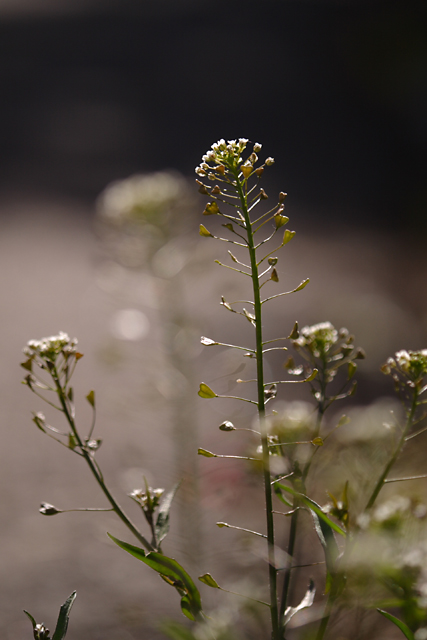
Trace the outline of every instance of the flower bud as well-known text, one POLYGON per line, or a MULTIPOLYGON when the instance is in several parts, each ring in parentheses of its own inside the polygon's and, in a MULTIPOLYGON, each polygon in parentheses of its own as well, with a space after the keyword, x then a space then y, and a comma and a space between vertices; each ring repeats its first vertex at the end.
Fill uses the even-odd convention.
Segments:
POLYGON ((265 161, 266 166, 270 166, 274 164, 275 161, 274 158, 270 157, 268 157, 265 161))

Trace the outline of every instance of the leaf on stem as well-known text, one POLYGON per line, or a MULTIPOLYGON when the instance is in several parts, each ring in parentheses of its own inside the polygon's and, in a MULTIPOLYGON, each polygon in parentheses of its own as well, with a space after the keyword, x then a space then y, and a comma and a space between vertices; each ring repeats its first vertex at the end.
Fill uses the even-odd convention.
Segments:
POLYGON ((198 394, 201 398, 208 399, 218 397, 209 386, 202 382, 199 389, 198 394))
POLYGON ((63 605, 61 606, 54 634, 51 640, 63 640, 65 637, 67 631, 70 611, 76 597, 76 591, 74 591, 67 599, 63 605))
POLYGON ((180 483, 177 483, 164 497, 162 501, 158 510, 158 514, 156 523, 155 528, 156 537, 159 544, 165 538, 169 531, 169 518, 170 510, 172 502, 180 483))
POLYGON ((377 611, 386 618, 395 624, 402 632, 407 639, 408 640, 415 640, 415 637, 413 633, 405 623, 396 617, 389 613, 385 611, 378 608, 377 611))
POLYGON ((184 615, 193 621, 201 617, 202 608, 200 594, 193 581, 189 575, 177 561, 160 553, 154 552, 147 553, 142 549, 118 539, 108 533, 107 534, 113 542, 136 558, 149 566, 155 571, 171 585, 175 587, 181 597, 181 608, 184 615))
POLYGON ((316 502, 307 496, 299 492, 292 488, 287 486, 280 483, 274 483, 282 490, 287 492, 296 497, 300 499, 302 503, 316 514, 321 519, 328 524, 331 528, 342 536, 346 537, 346 532, 338 525, 330 519, 316 502))

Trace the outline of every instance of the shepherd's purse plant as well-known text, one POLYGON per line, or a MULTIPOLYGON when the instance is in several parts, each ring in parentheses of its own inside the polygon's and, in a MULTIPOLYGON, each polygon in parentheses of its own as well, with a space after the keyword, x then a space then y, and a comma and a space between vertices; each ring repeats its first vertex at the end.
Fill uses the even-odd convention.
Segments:
MULTIPOLYGON (((327 636, 337 610, 377 610, 409 640, 427 639, 427 575, 422 563, 427 551, 421 543, 417 562, 412 560, 412 572, 408 574, 405 523, 412 519, 421 532, 427 511, 415 500, 377 504, 385 485, 426 476, 393 477, 393 468, 408 440, 421 435, 427 428, 424 424, 427 383, 427 351, 399 351, 384 364, 382 373, 391 376, 403 410, 392 415, 387 446, 383 447, 376 476, 356 487, 350 472, 331 487, 326 486, 336 436, 351 420, 345 413, 338 420, 331 409, 355 394, 357 363, 366 356, 349 331, 325 321, 299 329, 298 321, 279 335, 264 335, 264 315, 272 302, 303 290, 309 282, 308 278, 296 282, 291 290, 277 292, 281 252, 295 236, 285 212, 286 192, 271 199, 261 185, 264 172, 275 162, 271 156, 261 162, 262 145, 242 138, 214 143, 196 170, 199 192, 209 198, 203 213, 207 221, 198 228, 203 241, 219 240, 231 247, 227 261, 222 255, 216 263, 250 282, 251 296, 246 300, 231 301, 221 298, 223 308, 251 325, 253 337, 248 344, 229 344, 204 335, 201 339, 203 346, 235 349, 253 365, 253 378, 235 381, 249 393, 235 396, 216 392, 210 380, 201 383, 197 394, 205 401, 223 398, 252 405, 254 415, 249 424, 237 428, 226 416, 219 427, 221 432, 250 431, 254 441, 252 450, 238 456, 198 449, 199 456, 237 460, 262 483, 265 510, 264 527, 260 532, 224 522, 217 523, 220 528, 226 527, 265 540, 267 561, 264 584, 258 586, 263 598, 248 596, 253 606, 264 612, 262 638, 280 640, 303 637, 319 640, 327 636), (298 564, 297 548, 307 513, 312 530, 312 539, 324 555, 320 562, 298 564), (309 403, 281 403, 283 385, 305 385, 309 403), (282 352, 285 373, 277 379, 267 379, 265 363, 271 352, 282 352), (294 602, 294 588, 311 563, 313 575, 306 579, 305 595, 294 602), (368 567, 357 562, 367 549, 374 549, 380 540, 377 562, 368 567), (299 632, 299 620, 304 609, 314 612, 303 620, 309 625, 299 632), (215 218, 221 219, 224 238, 208 222, 215 218), (320 485, 329 501, 322 506, 318 500, 320 485), (287 523, 285 544, 276 531, 283 529, 284 517, 287 523), (377 585, 367 597, 362 584, 377 585), (394 548, 393 558, 384 549, 394 548)), ((94 390, 85 396, 93 411, 93 421, 86 434, 81 431, 75 412, 72 376, 82 356, 75 340, 62 332, 55 336, 29 341, 24 350, 26 375, 24 382, 33 393, 64 416, 65 428, 51 425, 43 413, 35 412, 32 420, 42 432, 84 460, 108 502, 106 509, 83 509, 113 511, 131 533, 137 545, 109 536, 116 544, 155 571, 178 592, 182 612, 194 625, 188 628, 172 622, 166 632, 173 638, 222 640, 241 637, 239 629, 218 624, 218 615, 204 612, 199 588, 182 565, 164 552, 164 540, 169 530, 170 510, 180 479, 167 491, 145 485, 132 491, 129 497, 139 505, 145 530, 133 522, 110 491, 97 457, 101 441, 95 435, 96 402, 94 390)), ((198 577, 205 586, 227 592, 209 572, 198 577)), ((57 515, 63 510, 44 502, 39 510, 45 515, 57 515)), ((246 638, 260 637, 259 631, 247 632, 246 638)))

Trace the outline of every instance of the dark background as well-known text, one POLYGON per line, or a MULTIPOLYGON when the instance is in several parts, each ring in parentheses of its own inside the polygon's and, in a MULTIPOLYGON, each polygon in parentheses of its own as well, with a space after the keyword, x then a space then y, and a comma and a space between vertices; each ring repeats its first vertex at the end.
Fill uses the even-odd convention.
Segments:
POLYGON ((366 224, 404 227, 410 232, 425 228, 427 193, 425 185, 427 125, 427 3, 421 2, 266 0, 258 2, 131 1, 57 2, 6 3, 0 25, 0 79, 3 98, 0 105, 0 187, 4 190, 50 193, 93 200, 109 181, 135 172, 174 167, 191 176, 201 154, 218 138, 246 137, 264 144, 265 153, 276 157, 275 177, 292 197, 292 202, 324 216, 325 221, 351 219, 366 224))

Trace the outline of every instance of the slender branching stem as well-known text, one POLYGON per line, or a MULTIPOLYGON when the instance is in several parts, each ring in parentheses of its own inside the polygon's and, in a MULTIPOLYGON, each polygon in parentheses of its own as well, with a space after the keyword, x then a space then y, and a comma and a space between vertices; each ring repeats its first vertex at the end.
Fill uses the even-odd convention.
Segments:
POLYGON ((76 442, 92 473, 104 494, 111 505, 112 509, 143 546, 149 551, 154 551, 153 547, 140 532, 124 512, 120 506, 116 501, 105 484, 103 477, 99 470, 99 468, 90 455, 81 439, 75 424, 75 422, 68 405, 67 398, 56 371, 52 370, 52 377, 55 383, 58 396, 62 410, 69 424, 76 442))
POLYGON ((390 471, 397 459, 405 442, 406 438, 411 427, 412 426, 415 413, 417 407, 418 389, 415 387, 413 394, 410 410, 409 410, 405 426, 395 450, 385 467, 383 472, 378 480, 366 506, 366 510, 371 509, 374 504, 377 497, 384 485, 390 471))

